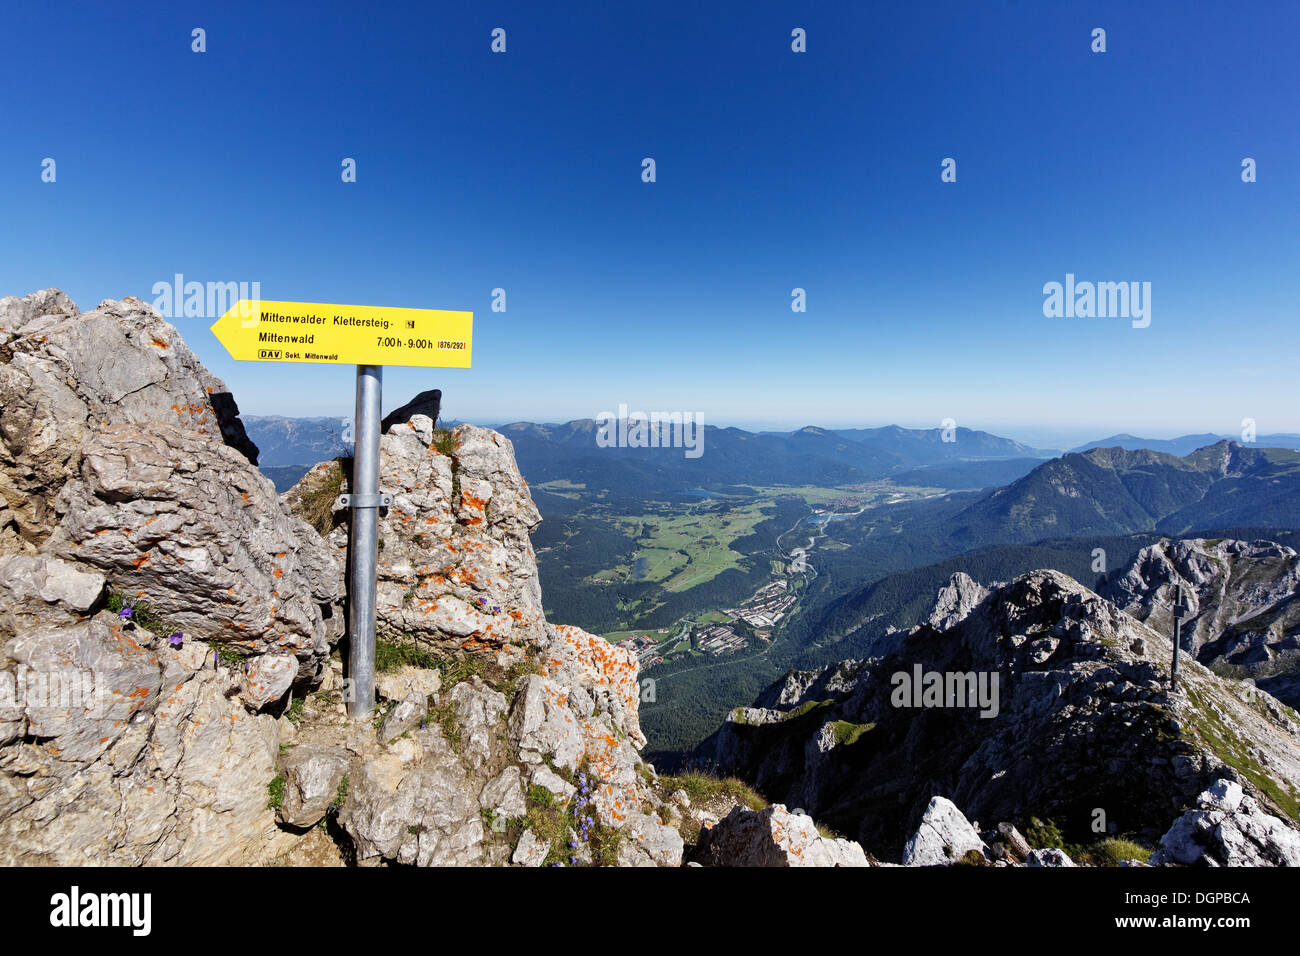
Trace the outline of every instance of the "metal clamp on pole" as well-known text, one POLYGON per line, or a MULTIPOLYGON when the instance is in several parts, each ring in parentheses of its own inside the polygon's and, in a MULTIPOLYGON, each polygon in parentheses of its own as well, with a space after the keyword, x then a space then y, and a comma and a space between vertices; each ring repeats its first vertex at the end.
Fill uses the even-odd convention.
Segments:
POLYGON ((352 494, 339 496, 339 503, 351 507, 350 576, 348 599, 349 615, 349 675, 351 687, 349 714, 354 719, 367 719, 372 713, 375 701, 374 677, 376 612, 377 534, 378 507, 391 502, 391 496, 378 493, 379 444, 381 423, 382 366, 357 365, 355 436, 352 494))
POLYGON ((340 494, 336 500, 336 505, 341 508, 348 508, 357 509, 387 507, 392 504, 392 495, 385 493, 373 495, 349 494, 340 494))

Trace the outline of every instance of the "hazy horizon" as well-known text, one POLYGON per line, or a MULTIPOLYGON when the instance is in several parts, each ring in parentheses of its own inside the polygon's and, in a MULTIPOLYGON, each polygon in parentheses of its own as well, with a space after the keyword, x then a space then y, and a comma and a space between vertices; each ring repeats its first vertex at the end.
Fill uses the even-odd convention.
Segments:
MULTIPOLYGON (((1127 434, 1137 438, 1160 441, 1195 435, 1213 434, 1221 438, 1240 441, 1239 429, 1235 431, 1206 429, 1176 430, 1156 428, 1134 431, 1116 427, 1096 426, 1051 430, 1038 427, 1012 424, 970 424, 959 422, 957 426, 1017 441, 1034 449, 1064 451, 1092 442, 1119 435, 1127 434)), ((796 425, 773 422, 712 422, 707 420, 702 423, 707 427, 736 428, 751 432, 769 432, 788 433, 804 427, 817 427, 829 430, 865 429, 893 426, 916 430, 926 430, 944 427, 939 423, 932 424, 902 421, 863 422, 857 421, 833 424, 817 421, 806 421, 796 425)), ((555 426, 577 421, 594 419, 594 414, 569 418, 539 417, 518 417, 506 419, 489 419, 444 414, 442 421, 472 424, 497 428, 517 423, 526 423, 555 426)), ((241 407, 241 415, 262 418, 280 417, 291 418, 352 419, 352 410, 336 414, 288 415, 279 412, 254 412, 241 407)), ((384 400, 385 412, 404 404, 411 396, 384 400)), ((1259 436, 1293 434, 1280 431, 1260 432, 1259 436)), ((658 410, 631 408, 630 412, 658 410)))

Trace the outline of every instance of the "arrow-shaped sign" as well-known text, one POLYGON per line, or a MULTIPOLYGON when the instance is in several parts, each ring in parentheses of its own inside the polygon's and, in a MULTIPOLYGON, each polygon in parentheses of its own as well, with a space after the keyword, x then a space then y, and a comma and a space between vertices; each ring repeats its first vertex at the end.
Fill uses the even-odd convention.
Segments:
POLYGON ((241 300, 210 327, 212 332, 236 360, 343 364, 470 368, 473 312, 251 300, 241 300))

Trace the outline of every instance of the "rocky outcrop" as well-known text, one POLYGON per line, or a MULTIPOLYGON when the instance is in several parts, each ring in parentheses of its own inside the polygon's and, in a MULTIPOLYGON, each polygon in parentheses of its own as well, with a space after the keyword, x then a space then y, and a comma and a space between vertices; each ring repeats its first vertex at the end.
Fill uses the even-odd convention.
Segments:
POLYGON ((0 299, 0 744, 0 855, 6 863, 218 864, 267 862, 292 840, 277 828, 267 798, 280 743, 279 720, 256 712, 283 696, 292 683, 316 680, 337 631, 321 608, 340 598, 334 555, 311 530, 287 513, 255 466, 257 450, 245 434, 226 385, 206 371, 175 329, 141 300, 108 301, 84 315, 57 289, 21 298, 0 299), (243 655, 249 668, 230 665, 243 655))
MULTIPOLYGON (((681 865, 682 835, 666 824, 638 750, 647 743, 639 725, 638 665, 634 653, 581 630, 545 622, 529 531, 541 520, 506 439, 495 432, 465 424, 450 431, 435 429, 433 419, 418 413, 392 424, 380 442, 380 490, 394 497, 379 518, 378 622, 382 638, 420 647, 440 661, 480 661, 475 675, 459 679, 426 679, 437 672, 409 667, 378 679, 380 693, 394 704, 374 738, 354 731, 347 745, 355 756, 348 795, 338 820, 354 840, 358 860, 436 865, 500 862, 582 864, 598 857, 589 843, 606 841, 606 861, 626 865, 681 865), (573 832, 567 844, 554 842, 547 827, 518 827, 520 819, 558 815, 573 832)), ((349 462, 316 467, 282 499, 290 508, 303 510, 348 488, 349 462)), ((342 557, 347 545, 347 513, 335 510, 329 541, 342 557)))
POLYGON ((1204 664, 1238 677, 1252 677, 1258 685, 1294 707, 1300 705, 1300 555, 1294 549, 1269 541, 1187 539, 1156 544, 1142 549, 1124 570, 1107 583, 1104 594, 1127 613, 1167 634, 1172 633, 1172 609, 1177 584, 1181 582, 1188 611, 1182 626, 1184 645, 1204 664))
POLYGON ((329 808, 338 798, 340 788, 351 764, 351 755, 342 747, 313 744, 304 744, 293 748, 282 764, 285 781, 283 802, 277 813, 278 819, 292 826, 301 827, 313 826, 323 818, 329 808))
POLYGON ((1070 857, 1062 850, 1058 848, 1043 848, 1030 851, 1026 859, 1025 866, 1031 867, 1054 868, 1073 868, 1077 866, 1070 857))
POLYGON ((191 641, 174 648, 169 640, 106 610, 84 618, 86 601, 104 589, 104 579, 57 560, 19 556, 0 558, 0 605, 8 609, 0 624, 0 863, 31 865, 144 864, 206 865, 266 863, 292 841, 277 829, 266 798, 279 746, 277 722, 269 716, 249 715, 237 699, 241 673, 216 664, 206 645, 191 641))
MULTIPOLYGON (((1027 825, 1033 814, 1054 822, 1070 842, 1091 843, 1098 808, 1112 829, 1153 845, 1181 809, 1218 776, 1237 780, 1282 827, 1294 828, 1300 792, 1300 720, 1275 700, 1244 682, 1223 678, 1185 658, 1177 695, 1168 691, 1169 640, 1063 574, 1039 570, 992 589, 973 604, 977 591, 955 579, 926 622, 901 635, 889 654, 853 665, 852 685, 825 698, 788 705, 784 680, 760 698, 770 707, 737 709, 714 738, 713 767, 751 783, 772 799, 801 806, 881 859, 898 859, 933 796, 942 793, 975 818, 1027 825), (996 699, 980 699, 996 688, 996 699)), ((819 678, 803 677, 800 684, 813 687, 819 678)))
POLYGON ((66 561, 46 555, 9 555, 0 558, 0 589, 7 599, 0 606, 0 627, 11 633, 54 619, 70 622, 87 613, 100 602, 105 592, 104 575, 80 568, 66 561))
POLYGON ((233 399, 222 381, 207 372, 173 327, 140 299, 108 300, 84 315, 57 289, 0 301, 0 519, 0 552, 38 553, 65 559, 103 574, 109 588, 127 602, 147 605, 154 617, 188 636, 227 644, 243 657, 270 654, 295 659, 294 680, 306 683, 318 678, 331 642, 341 635, 342 621, 333 611, 342 594, 341 570, 333 551, 278 501, 271 483, 255 469, 256 450, 245 434, 233 399))
POLYGON ((653 788, 654 772, 642 762, 637 658, 591 634, 545 622, 529 532, 540 519, 505 438, 468 424, 446 433, 413 407, 382 436, 382 488, 395 499, 381 516, 380 621, 383 639, 420 647, 410 663, 381 673, 376 720, 348 720, 340 659, 330 653, 342 630, 346 512, 330 513, 333 500, 347 485, 341 462, 321 466, 282 500, 261 474, 225 387, 204 370, 173 328, 137 299, 109 302, 83 316, 57 291, 0 303, 0 863, 260 864, 292 856, 323 820, 340 844, 339 859, 431 865, 507 862, 513 855, 556 862, 680 865, 683 845, 653 788), (304 507, 330 534, 328 541, 292 510, 304 507))
POLYGON ((1300 832, 1263 810, 1254 798, 1245 794, 1239 783, 1222 778, 1197 797, 1197 807, 1182 815, 1160 841, 1160 848, 1150 859, 1151 865, 1170 864, 1220 866, 1300 866, 1300 832))
POLYGON ((822 836, 812 818, 800 813, 791 813, 782 805, 773 805, 757 811, 737 805, 724 819, 702 833, 695 859, 706 866, 759 867, 857 867, 870 865, 862 848, 852 841, 822 836))
POLYGON ((849 660, 818 670, 793 670, 761 693, 754 703, 757 708, 783 712, 806 703, 829 699, 845 692, 851 688, 855 677, 861 666, 861 662, 849 660))
MULTIPOLYGON (((464 424, 451 431, 437 431, 431 418, 415 414, 409 421, 395 424, 380 439, 380 491, 393 495, 393 504, 380 513, 377 600, 378 625, 381 635, 458 647, 526 645, 541 639, 545 622, 534 554, 529 533, 542 520, 515 463, 510 442, 496 432, 464 424)), ((332 463, 312 470, 284 496, 285 504, 302 512, 305 502, 323 494, 331 500, 346 488, 350 463, 332 463)), ((342 564, 348 543, 347 511, 336 508, 330 542, 342 564)))
POLYGON ((393 425, 406 423, 416 415, 427 417, 436 425, 440 416, 442 392, 439 388, 421 392, 408 402, 394 410, 384 417, 381 423, 381 433, 387 433, 393 425))
POLYGON ((471 780, 444 736, 435 728, 426 728, 412 743, 391 753, 369 755, 363 749, 340 819, 356 843, 360 861, 373 861, 377 858, 418 865, 468 865, 481 861, 485 832, 471 780))
POLYGON ((92 436, 83 449, 79 479, 66 482, 53 507, 62 518, 43 548, 103 572, 114 589, 132 601, 138 598, 177 629, 199 638, 227 643, 244 656, 285 655, 299 661, 294 678, 309 681, 318 677, 331 642, 341 635, 343 620, 331 606, 341 598, 342 583, 338 558, 304 522, 291 516, 278 501, 271 483, 233 449, 171 425, 145 424, 108 426, 92 436))
POLYGON ((379 730, 348 723, 341 713, 306 723, 298 733, 292 754, 308 740, 344 746, 352 756, 349 785, 338 819, 354 841, 359 861, 447 865, 512 862, 533 867, 547 860, 577 863, 588 839, 598 838, 616 846, 619 864, 677 866, 684 850, 681 835, 666 823, 637 751, 645 743, 637 721, 636 657, 578 629, 547 626, 543 639, 520 660, 507 651, 488 659, 489 679, 476 675, 436 689, 425 701, 415 690, 390 712, 379 730), (549 819, 552 830, 562 822, 573 832, 565 844, 519 824, 532 814, 549 819), (505 683, 511 696, 495 689, 505 683))
POLYGON ((140 299, 108 300, 83 315, 65 294, 53 288, 21 298, 0 297, 0 553, 36 550, 54 528, 53 504, 65 484, 79 474, 84 448, 95 433, 111 425, 166 424, 229 446, 248 462, 255 465, 257 452, 239 421, 237 407, 223 381, 207 372, 173 327, 140 299))
POLYGON ((933 606, 924 622, 937 631, 944 631, 961 623, 987 596, 987 590, 964 573, 958 572, 952 576, 949 583, 940 590, 933 606))
POLYGON ((902 861, 905 866, 947 866, 966 860, 969 854, 975 854, 982 859, 989 855, 989 848, 980 837, 976 829, 950 800, 937 796, 929 802, 917 830, 904 847, 902 861))

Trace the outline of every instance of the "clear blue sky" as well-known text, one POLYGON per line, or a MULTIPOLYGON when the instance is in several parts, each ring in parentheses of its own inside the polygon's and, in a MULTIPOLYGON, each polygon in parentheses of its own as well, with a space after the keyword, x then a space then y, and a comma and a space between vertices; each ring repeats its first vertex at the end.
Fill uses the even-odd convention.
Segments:
MULTIPOLYGON (((1300 431, 1300 5, 1293 3, 1068 3, 1001 0, 977 3, 469 3, 465 4, 6 3, 0 11, 0 113, 6 121, 0 156, 0 295, 58 285, 87 309, 106 297, 141 296, 179 271, 192 281, 260 281, 263 298, 475 311, 474 369, 387 371, 386 407, 438 385, 449 417, 486 422, 585 418, 614 407, 698 411, 708 423, 773 426, 957 422, 1023 436, 1234 432, 1247 415, 1264 431, 1300 431), (1152 326, 1134 330, 1125 319, 1045 319, 1042 286, 1070 272, 1082 280, 1152 282, 1152 326), (1240 182, 1242 157, 1258 161, 1258 183, 1240 182), (790 312, 792 288, 807 289, 808 313, 790 312), (957 159, 958 182, 940 183, 942 158, 957 159), (807 29, 808 53, 790 51, 792 28, 807 29), (357 159, 358 182, 340 182, 342 158, 357 159), (1092 28, 1107 29, 1107 53, 1090 52, 1092 28), (57 183, 40 182, 42 158, 57 159, 57 183), (207 53, 191 53, 191 28, 207 30, 207 53), (492 288, 507 289, 508 312, 490 311, 492 288), (507 53, 492 54, 490 32, 507 29, 507 53), (657 183, 640 181, 645 156, 657 160, 657 183)), ((233 363, 199 319, 175 322, 249 414, 350 414, 352 368, 233 363)))

